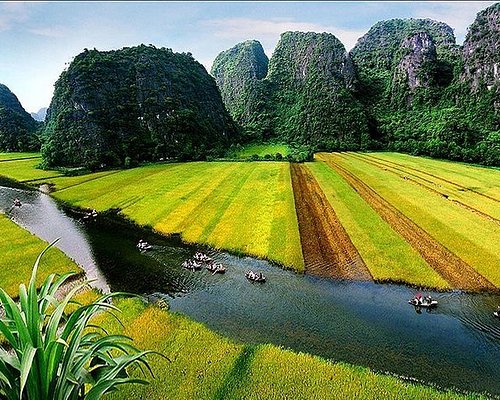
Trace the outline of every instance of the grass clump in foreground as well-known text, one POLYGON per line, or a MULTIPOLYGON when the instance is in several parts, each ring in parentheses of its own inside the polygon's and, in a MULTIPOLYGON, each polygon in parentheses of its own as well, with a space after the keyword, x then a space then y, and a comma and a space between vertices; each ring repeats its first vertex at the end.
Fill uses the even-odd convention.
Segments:
POLYGON ((84 283, 73 288, 59 301, 58 293, 67 280, 72 276, 71 272, 60 277, 50 274, 38 290, 37 288, 37 270, 45 249, 39 256, 33 268, 28 287, 23 284, 19 285, 19 303, 15 302, 4 290, 0 288, 0 301, 4 314, 0 320, 0 332, 8 346, 9 351, 0 344, 0 398, 7 400, 61 400, 98 400, 106 393, 125 383, 148 383, 141 379, 128 377, 128 369, 134 367, 149 366, 145 359, 148 351, 141 352, 132 346, 130 338, 122 335, 110 335, 90 324, 90 320, 96 315, 104 311, 120 311, 107 301, 117 294, 107 294, 88 304, 81 305, 72 311, 68 316, 65 312, 78 292, 88 285, 84 283))
MULTIPOLYGON (((13 296, 17 293, 18 285, 29 278, 32 270, 31 266, 32 262, 41 251, 46 247, 47 243, 21 228, 5 216, 0 214, 0 245, 0 286, 5 290, 8 295, 13 296)), ((61 274, 69 272, 80 273, 81 271, 79 267, 59 250, 60 249, 52 248, 41 261, 39 267, 37 278, 37 285, 41 284, 50 273, 54 273, 61 274)))
POLYGON ((344 399, 348 398, 377 399, 481 399, 478 395, 463 396, 451 391, 442 392, 430 387, 404 382, 394 377, 377 374, 366 368, 327 361, 315 356, 290 351, 271 345, 243 345, 237 344, 210 331, 202 325, 179 314, 165 311, 151 305, 145 305, 133 299, 122 299, 117 304, 124 312, 122 318, 125 328, 105 316, 99 316, 97 322, 108 330, 121 332, 133 338, 135 344, 140 348, 154 349, 169 357, 172 362, 156 357, 149 360, 156 379, 147 386, 122 386, 117 392, 108 394, 105 398, 114 400, 133 399, 161 400, 166 399, 184 400, 193 399, 201 400, 206 399, 344 399))

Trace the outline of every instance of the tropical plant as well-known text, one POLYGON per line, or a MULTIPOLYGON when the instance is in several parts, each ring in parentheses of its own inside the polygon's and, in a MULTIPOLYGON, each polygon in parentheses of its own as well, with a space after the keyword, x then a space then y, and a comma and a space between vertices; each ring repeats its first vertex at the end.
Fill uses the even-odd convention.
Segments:
POLYGON ((83 305, 74 300, 75 296, 87 283, 76 285, 62 300, 58 300, 57 294, 62 285, 74 274, 70 272, 59 277, 54 274, 47 277, 38 291, 36 285, 37 270, 42 256, 53 245, 49 245, 38 257, 34 265, 29 285, 21 284, 19 288, 19 301, 15 302, 4 290, 0 288, 0 303, 3 309, 3 315, 0 320, 0 332, 4 340, 0 346, 0 398, 8 400, 56 400, 95 400, 124 383, 147 383, 147 381, 130 377, 127 372, 128 367, 145 367, 152 373, 145 357, 148 351, 140 351, 131 344, 131 339, 122 335, 109 335, 101 328, 92 324, 91 320, 97 313, 119 311, 109 300, 120 293, 105 294, 89 304, 83 305), (77 307, 68 314, 68 306, 73 307, 77 307))

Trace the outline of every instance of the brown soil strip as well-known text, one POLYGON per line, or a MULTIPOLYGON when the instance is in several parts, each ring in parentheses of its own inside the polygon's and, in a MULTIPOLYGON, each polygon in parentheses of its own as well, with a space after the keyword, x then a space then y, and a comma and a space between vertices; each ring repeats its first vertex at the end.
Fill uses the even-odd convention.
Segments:
POLYGON ((423 188, 469 211, 498 225, 500 225, 500 220, 471 206, 468 205, 459 200, 453 199, 446 194, 434 188, 435 187, 441 187, 437 183, 414 174, 401 168, 391 166, 386 164, 382 161, 375 161, 375 156, 373 160, 367 157, 351 153, 348 155, 374 166, 394 174, 423 188), (430 183, 428 184, 422 183, 420 180, 430 183), (412 178, 408 175, 415 177, 416 179, 412 178))
POLYGON ((293 188, 303 255, 305 263, 306 272, 317 275, 330 277, 363 280, 372 280, 371 274, 339 220, 316 180, 305 165, 293 163, 291 167, 292 184, 293 188))
POLYGON ((429 265, 441 275, 452 287, 471 291, 490 290, 497 289, 494 285, 464 261, 438 242, 430 235, 378 194, 370 187, 346 169, 333 160, 329 158, 324 160, 348 182, 353 188, 380 216, 416 250, 429 265))
POLYGON ((442 181, 452 185, 456 187, 462 191, 468 191, 478 195, 489 199, 490 200, 500 203, 500 200, 486 194, 482 193, 470 188, 468 188, 462 185, 447 179, 438 176, 417 168, 404 165, 391 161, 381 159, 375 156, 366 154, 366 157, 368 157, 391 164, 401 167, 406 168, 442 181))

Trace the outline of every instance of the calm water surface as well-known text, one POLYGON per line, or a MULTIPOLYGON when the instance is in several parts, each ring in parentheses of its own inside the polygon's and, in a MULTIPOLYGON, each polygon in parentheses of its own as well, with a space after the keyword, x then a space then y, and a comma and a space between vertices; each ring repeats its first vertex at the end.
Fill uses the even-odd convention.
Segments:
POLYGON ((62 237, 57 246, 83 267, 96 286, 104 290, 122 290, 168 299, 172 310, 181 312, 228 337, 247 343, 271 343, 341 361, 367 366, 376 370, 419 380, 442 387, 485 392, 500 397, 500 320, 493 318, 492 313, 500 301, 500 296, 491 294, 431 293, 439 302, 439 307, 431 312, 418 313, 406 302, 416 291, 405 286, 341 281, 294 274, 280 269, 267 262, 247 257, 241 258, 222 252, 207 251, 214 258, 228 267, 226 274, 213 276, 206 271, 192 273, 181 268, 180 264, 200 248, 184 244, 177 237, 167 238, 146 232, 115 218, 99 217, 96 222, 84 224, 79 221, 81 214, 63 209, 49 196, 37 192, 0 187, 0 208, 16 222, 47 241, 62 237), (262 271, 268 280, 264 285, 247 282, 243 273, 249 269, 262 271), (141 237, 155 245, 152 251, 142 254, 134 247, 141 237), (10 209, 15 196, 23 202, 22 208, 10 209))

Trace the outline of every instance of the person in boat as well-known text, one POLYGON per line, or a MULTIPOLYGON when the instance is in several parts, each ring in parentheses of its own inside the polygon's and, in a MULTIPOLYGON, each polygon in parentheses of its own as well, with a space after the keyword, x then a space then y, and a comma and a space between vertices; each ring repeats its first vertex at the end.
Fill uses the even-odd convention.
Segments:
POLYGON ((261 281, 263 279, 263 275, 261 271, 259 274, 259 277, 258 277, 261 281))
POLYGON ((14 201, 14 206, 16 206, 20 207, 22 205, 21 201, 17 198, 15 198, 14 201))

